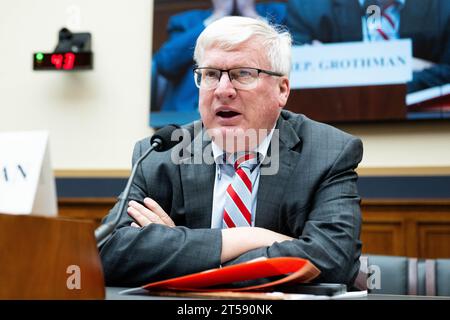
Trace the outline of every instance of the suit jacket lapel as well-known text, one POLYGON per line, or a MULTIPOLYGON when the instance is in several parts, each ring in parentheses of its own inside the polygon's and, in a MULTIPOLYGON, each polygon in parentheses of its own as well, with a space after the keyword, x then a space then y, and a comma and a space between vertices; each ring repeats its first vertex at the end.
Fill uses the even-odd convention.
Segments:
POLYGON ((298 156, 298 151, 293 150, 301 141, 300 139, 290 124, 280 116, 277 122, 276 129, 278 129, 279 135, 275 130, 270 147, 270 159, 273 162, 262 166, 267 167, 274 164, 273 161, 277 161, 275 154, 276 150, 271 149, 275 146, 274 139, 280 137, 279 148, 279 155, 278 159, 279 163, 278 171, 276 174, 268 175, 261 173, 257 197, 257 204, 255 222, 255 226, 260 227, 273 229, 275 226, 279 226, 279 216, 280 208, 285 190, 285 184, 291 176, 293 170, 297 162, 298 156))
POLYGON ((186 225, 191 228, 210 228, 212 211, 213 195, 215 172, 215 164, 208 164, 198 157, 202 155, 205 149, 211 142, 209 138, 204 139, 201 129, 201 122, 197 122, 195 126, 194 134, 198 133, 191 144, 192 152, 191 156, 181 161, 180 167, 181 181, 184 196, 184 200, 186 215, 186 225))
MULTIPOLYGON (((429 23, 430 16, 429 15, 429 10, 433 5, 431 0, 424 1, 422 0, 407 0, 405 4, 400 13, 400 23, 399 34, 401 38, 411 38, 420 34, 425 30, 427 30, 426 24, 429 23)), ((431 17, 432 19, 436 17, 431 17)))
POLYGON ((364 9, 360 5, 358 0, 334 0, 332 9, 333 19, 335 26, 332 26, 334 30, 331 31, 336 33, 334 37, 333 42, 353 41, 360 41, 363 39, 362 28, 362 17, 364 9))
MULTIPOLYGON (((280 134, 274 132, 270 148, 270 157, 271 161, 275 161, 274 152, 271 147, 277 144, 272 142, 279 137, 279 165, 277 173, 272 175, 265 175, 261 174, 259 184, 257 199, 257 205, 255 221, 255 226, 273 229, 274 226, 278 226, 278 214, 273 214, 279 212, 286 182, 289 178, 297 162, 298 152, 294 149, 301 141, 290 124, 280 116, 277 122, 276 128, 280 134)), ((210 152, 211 140, 200 132, 195 137, 191 145, 192 155, 181 161, 180 166, 181 182, 183 190, 186 215, 186 225, 191 228, 210 228, 211 224, 214 183, 215 175, 215 163, 209 164, 202 162, 200 165, 195 163, 194 155, 201 155, 206 150, 210 152)), ((275 164, 269 163, 262 166, 267 167, 275 164)))

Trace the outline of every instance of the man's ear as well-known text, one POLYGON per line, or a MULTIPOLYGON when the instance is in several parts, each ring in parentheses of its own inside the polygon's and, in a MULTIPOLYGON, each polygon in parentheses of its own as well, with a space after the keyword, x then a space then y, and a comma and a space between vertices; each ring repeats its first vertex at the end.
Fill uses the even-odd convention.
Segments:
POLYGON ((282 77, 279 82, 278 84, 279 88, 279 96, 278 98, 280 107, 284 107, 286 105, 290 92, 290 83, 288 78, 286 77, 282 77))

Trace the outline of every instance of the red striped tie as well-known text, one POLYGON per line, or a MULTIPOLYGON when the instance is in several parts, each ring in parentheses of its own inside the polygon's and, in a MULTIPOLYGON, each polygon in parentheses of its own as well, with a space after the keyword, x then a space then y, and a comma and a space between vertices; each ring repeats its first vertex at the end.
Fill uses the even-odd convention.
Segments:
POLYGON ((234 163, 235 174, 231 183, 227 188, 223 216, 223 228, 244 227, 252 226, 252 215, 251 211, 252 197, 252 183, 250 179, 251 170, 257 165, 257 158, 255 154, 251 153, 247 153, 239 156, 234 163))
POLYGON ((381 38, 385 40, 390 40, 393 34, 395 34, 397 27, 394 21, 394 19, 389 12, 392 10, 396 10, 397 2, 396 0, 393 0, 385 6, 381 12, 382 20, 381 28, 377 28, 376 30, 381 38))

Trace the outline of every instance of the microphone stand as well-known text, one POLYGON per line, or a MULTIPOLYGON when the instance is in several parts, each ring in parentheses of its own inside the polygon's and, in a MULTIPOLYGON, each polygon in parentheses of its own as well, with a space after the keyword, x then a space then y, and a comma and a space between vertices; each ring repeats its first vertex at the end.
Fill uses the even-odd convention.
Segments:
POLYGON ((97 242, 97 247, 99 248, 111 237, 112 233, 119 223, 126 205, 133 181, 137 171, 139 165, 153 150, 157 150, 162 144, 162 140, 158 138, 155 138, 151 146, 136 162, 132 169, 131 175, 128 179, 127 184, 121 196, 119 196, 119 207, 115 218, 113 221, 100 225, 95 231, 95 238, 97 242))

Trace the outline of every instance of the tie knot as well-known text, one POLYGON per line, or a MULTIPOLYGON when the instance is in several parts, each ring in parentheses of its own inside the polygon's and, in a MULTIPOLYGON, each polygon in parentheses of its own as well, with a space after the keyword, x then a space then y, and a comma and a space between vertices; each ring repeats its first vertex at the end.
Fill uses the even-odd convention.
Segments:
POLYGON ((241 152, 243 153, 238 153, 233 155, 234 163, 234 169, 237 170, 242 167, 252 170, 258 163, 258 158, 256 153, 252 152, 241 152))

